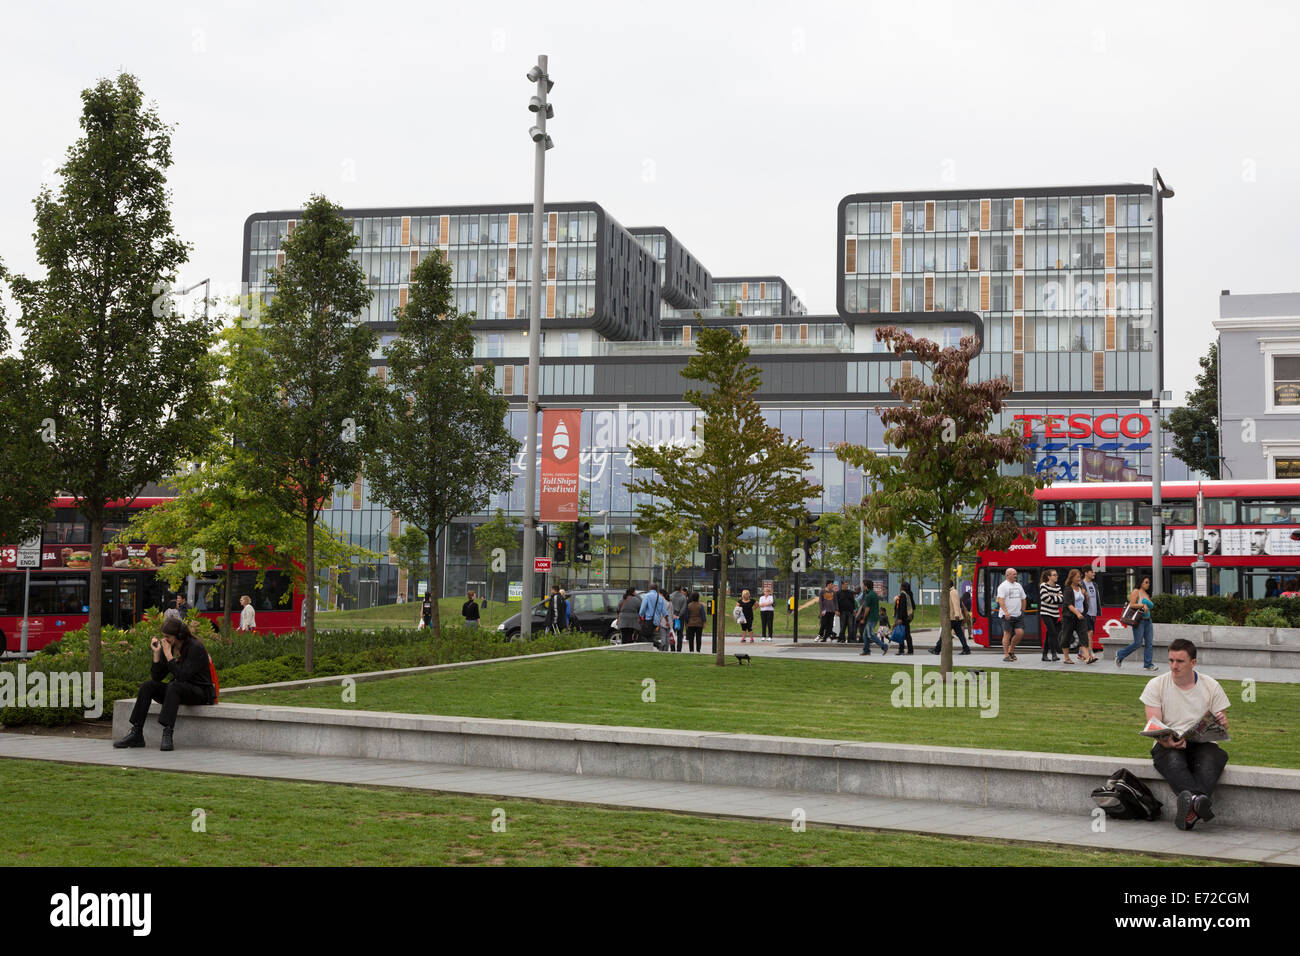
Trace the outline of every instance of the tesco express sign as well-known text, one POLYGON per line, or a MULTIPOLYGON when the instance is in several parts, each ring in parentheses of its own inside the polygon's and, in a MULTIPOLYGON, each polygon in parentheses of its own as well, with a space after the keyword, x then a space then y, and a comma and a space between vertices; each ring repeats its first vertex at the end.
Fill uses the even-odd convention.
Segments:
POLYGON ((1086 439, 1094 436, 1103 439, 1117 439, 1121 437, 1136 440, 1149 434, 1151 427, 1148 417, 1137 412, 1121 416, 1113 412, 1095 416, 1086 414, 1050 415, 1016 414, 1012 419, 1022 423, 1024 440, 1033 440, 1035 422, 1042 420, 1044 429, 1044 437, 1048 439, 1086 439))

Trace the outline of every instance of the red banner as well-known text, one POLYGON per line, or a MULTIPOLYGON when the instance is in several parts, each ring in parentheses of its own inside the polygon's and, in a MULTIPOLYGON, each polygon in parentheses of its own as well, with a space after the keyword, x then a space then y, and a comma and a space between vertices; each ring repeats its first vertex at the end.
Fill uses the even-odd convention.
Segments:
POLYGON ((546 409, 543 413, 540 482, 540 501, 539 516, 541 521, 573 522, 578 519, 579 450, 581 419, 581 409, 546 409))

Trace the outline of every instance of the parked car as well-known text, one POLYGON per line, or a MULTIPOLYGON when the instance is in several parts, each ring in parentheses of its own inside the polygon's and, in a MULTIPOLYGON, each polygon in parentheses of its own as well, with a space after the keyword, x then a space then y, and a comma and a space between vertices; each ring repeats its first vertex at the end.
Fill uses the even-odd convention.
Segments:
MULTIPOLYGON (((608 637, 617 616, 617 609, 624 592, 618 589, 585 588, 571 591, 566 595, 569 602, 570 628, 588 632, 598 637, 608 637)), ((497 629, 506 639, 513 640, 520 635, 521 615, 517 613, 500 624, 497 629)), ((532 635, 545 631, 546 606, 544 601, 539 601, 532 609, 532 635)))

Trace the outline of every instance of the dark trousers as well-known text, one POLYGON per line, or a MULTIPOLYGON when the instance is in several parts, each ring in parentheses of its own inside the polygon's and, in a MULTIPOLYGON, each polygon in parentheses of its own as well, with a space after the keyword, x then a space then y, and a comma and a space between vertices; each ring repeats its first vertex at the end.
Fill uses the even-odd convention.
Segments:
POLYGON ((699 652, 701 648, 702 632, 702 626, 687 626, 685 629, 685 636, 682 643, 689 644, 691 652, 699 652))
MULTIPOLYGON (((964 652, 969 652, 969 648, 965 635, 962 621, 952 621, 950 626, 952 634, 956 635, 960 641, 964 652)), ((942 649, 942 636, 933 649, 933 653, 940 653, 942 649)))
POLYGON ((620 630, 622 644, 630 644, 640 641, 639 628, 621 627, 620 630))
POLYGON ((913 653, 913 645, 910 625, 910 621, 904 621, 905 635, 905 641, 904 641, 908 653, 913 653))
POLYGON ((159 702, 163 704, 158 723, 166 727, 174 726, 178 708, 181 704, 196 705, 209 703, 207 687, 175 681, 165 683, 148 680, 141 685, 129 722, 134 726, 142 727, 147 716, 151 702, 159 702))
POLYGON ((759 613, 761 614, 762 637, 769 638, 773 637, 773 631, 774 611, 770 610, 764 610, 759 613))
POLYGON ((856 616, 854 611, 846 611, 840 610, 839 615, 841 628, 840 633, 840 642, 856 642, 857 637, 856 632, 856 616))
POLYGON ((1060 622, 1053 618, 1040 616, 1040 628, 1043 634, 1043 655, 1058 656, 1060 649, 1060 641, 1059 636, 1060 622))
POLYGON ((1184 791, 1211 796, 1229 759, 1228 754, 1214 742, 1196 743, 1188 742, 1185 749, 1165 748, 1157 742, 1151 751, 1155 768, 1168 782, 1175 795, 1184 791))
POLYGON ((819 637, 829 640, 834 638, 833 624, 835 612, 828 611, 821 615, 821 624, 819 637))

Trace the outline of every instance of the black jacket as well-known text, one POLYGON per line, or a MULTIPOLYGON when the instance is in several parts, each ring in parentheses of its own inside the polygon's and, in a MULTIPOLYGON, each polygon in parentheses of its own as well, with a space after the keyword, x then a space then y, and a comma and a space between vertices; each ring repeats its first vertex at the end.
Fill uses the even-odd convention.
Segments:
POLYGON ((856 607, 856 597, 853 591, 848 589, 841 589, 836 594, 836 606, 838 611, 844 613, 853 613, 856 607))
POLYGON ((203 644, 195 638, 185 644, 182 656, 169 662, 164 656, 151 664, 151 678, 157 682, 162 682, 169 674, 174 682, 185 683, 204 689, 210 699, 213 695, 213 686, 210 669, 209 656, 203 644))
POLYGON ((479 606, 476 600, 467 600, 462 607, 462 617, 467 620, 474 620, 476 621, 480 619, 479 606))

